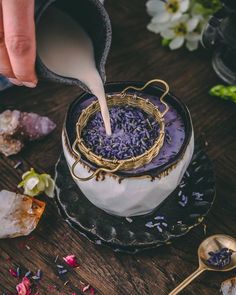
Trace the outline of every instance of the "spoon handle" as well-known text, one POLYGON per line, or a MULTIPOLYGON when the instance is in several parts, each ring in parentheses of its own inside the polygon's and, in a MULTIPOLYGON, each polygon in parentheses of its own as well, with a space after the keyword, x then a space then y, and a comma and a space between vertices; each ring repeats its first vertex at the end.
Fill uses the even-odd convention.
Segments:
POLYGON ((188 277, 173 290, 168 294, 171 295, 175 295, 179 293, 181 291, 188 285, 197 277, 203 272, 205 271, 205 269, 200 267, 188 277))

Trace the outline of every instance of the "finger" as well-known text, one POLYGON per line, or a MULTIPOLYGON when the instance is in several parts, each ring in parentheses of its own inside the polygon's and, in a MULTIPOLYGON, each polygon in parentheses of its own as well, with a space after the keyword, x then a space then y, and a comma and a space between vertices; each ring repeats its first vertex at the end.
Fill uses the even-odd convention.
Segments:
POLYGON ((13 72, 11 66, 9 58, 5 44, 4 36, 3 21, 2 9, 1 0, 0 2, 0 74, 1 74, 6 77, 11 78, 9 77, 13 78, 15 77, 13 72))
POLYGON ((35 71, 36 47, 35 35, 34 12, 34 0, 2 0, 3 22, 5 36, 5 40, 6 46, 11 64, 15 77, 19 80, 26 86, 31 87, 35 87, 37 83, 37 79, 35 71))

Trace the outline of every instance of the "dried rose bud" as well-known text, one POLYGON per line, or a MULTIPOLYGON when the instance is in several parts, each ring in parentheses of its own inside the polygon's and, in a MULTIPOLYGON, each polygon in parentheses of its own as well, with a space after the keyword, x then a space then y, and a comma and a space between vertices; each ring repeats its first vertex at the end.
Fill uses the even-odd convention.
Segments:
POLYGON ((69 255, 65 257, 63 257, 63 260, 70 266, 74 268, 79 266, 78 261, 77 263, 77 259, 75 255, 69 255))
POLYGON ((30 289, 31 284, 30 280, 26 277, 25 277, 21 280, 23 281, 16 286, 17 294, 20 295, 30 295, 31 293, 31 287, 30 289))

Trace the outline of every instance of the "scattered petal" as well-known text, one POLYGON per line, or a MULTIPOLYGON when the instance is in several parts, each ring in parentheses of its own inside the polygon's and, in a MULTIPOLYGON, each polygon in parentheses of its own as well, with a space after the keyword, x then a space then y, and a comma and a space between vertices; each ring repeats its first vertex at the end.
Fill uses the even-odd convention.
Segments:
POLYGON ((69 271, 66 269, 59 269, 58 272, 59 275, 63 275, 67 273, 69 271))
POLYGON ((13 269, 11 268, 10 267, 9 272, 13 277, 18 277, 17 273, 18 272, 13 269))
POLYGON ((27 271, 25 274, 25 277, 27 277, 31 276, 32 272, 31 271, 27 271))
POLYGON ((133 219, 129 217, 126 217, 126 220, 130 223, 134 222, 133 221, 133 219))
POLYGON ((21 280, 23 281, 16 286, 17 294, 20 295, 30 295, 31 293, 31 287, 30 289, 31 284, 30 280, 26 277, 25 277, 21 280))
POLYGON ((23 163, 22 161, 18 161, 13 167, 15 169, 19 168, 23 163))
POLYGON ((63 257, 63 260, 70 266, 74 268, 79 266, 78 261, 77 263, 77 259, 75 255, 69 255, 65 257, 63 257))
POLYGON ((83 287, 82 291, 85 292, 88 290, 89 290, 90 286, 89 284, 87 285, 84 287, 83 287))

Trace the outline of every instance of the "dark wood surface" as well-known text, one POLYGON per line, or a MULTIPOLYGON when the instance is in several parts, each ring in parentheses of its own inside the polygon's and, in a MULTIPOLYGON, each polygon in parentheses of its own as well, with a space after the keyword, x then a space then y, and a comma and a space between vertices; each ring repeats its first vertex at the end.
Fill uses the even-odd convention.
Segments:
MULTIPOLYGON (((113 43, 107 66, 107 81, 126 80, 148 80, 157 76, 169 82, 172 91, 187 104, 191 112, 196 136, 207 144, 205 148, 213 162, 216 174, 217 188, 216 202, 206 220, 207 234, 224 233, 236 237, 236 111, 236 105, 209 96, 208 91, 210 87, 220 82, 211 68, 211 55, 203 50, 191 53, 183 49, 176 51, 170 51, 161 47, 159 38, 145 29, 149 19, 145 11, 145 0, 122 0, 116 1, 108 0, 106 4, 113 26, 113 43)), ((140 294, 165 295, 194 270, 198 263, 196 254, 198 246, 205 236, 202 224, 194 229, 186 236, 176 241, 171 245, 134 256, 113 253, 110 249, 95 246, 72 230, 60 217, 53 202, 47 200, 46 211, 36 230, 29 237, 0 240, 0 295, 5 291, 14 292, 17 280, 9 275, 8 270, 13 264, 33 270, 40 268, 43 272, 43 278, 39 285, 40 294, 72 294, 72 290, 80 295, 78 288, 80 281, 91 284, 96 290, 96 294, 113 295, 140 294), (72 253, 78 257, 81 267, 72 271, 62 279, 58 278, 55 268, 54 259, 72 253), (48 287, 54 285, 56 289, 52 293, 48 287), (68 284, 63 286, 68 279, 68 284)), ((60 135, 64 116, 69 105, 81 91, 77 88, 49 83, 40 83, 36 89, 12 88, 0 94, 0 105, 4 108, 9 106, 20 110, 37 112, 50 117, 57 123, 57 129, 53 134, 41 142, 29 145, 20 155, 10 158, 0 157, 0 189, 7 189, 15 191, 22 173, 31 167, 54 174, 54 166, 61 151, 60 135), (12 167, 20 159, 24 164, 17 170, 12 167)), ((235 275, 235 272, 222 274, 216 273, 205 273, 188 287, 182 294, 205 295, 219 294, 220 285, 222 281, 235 275)))

